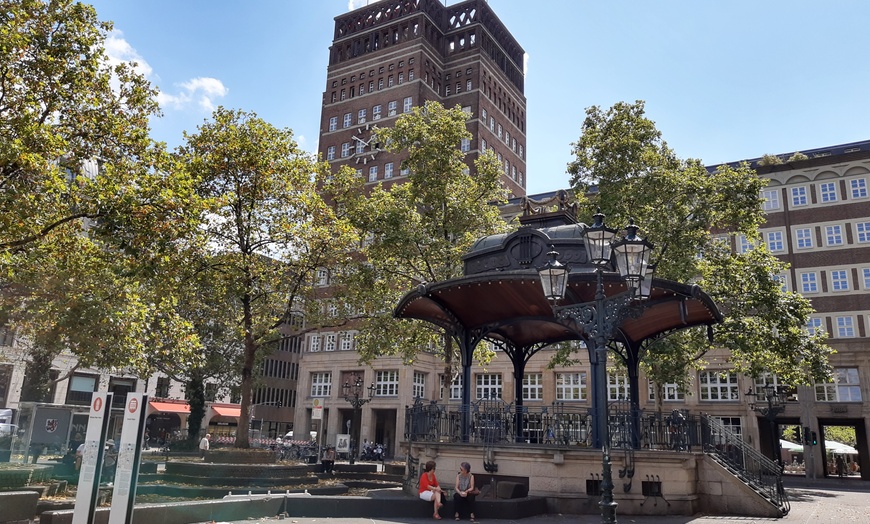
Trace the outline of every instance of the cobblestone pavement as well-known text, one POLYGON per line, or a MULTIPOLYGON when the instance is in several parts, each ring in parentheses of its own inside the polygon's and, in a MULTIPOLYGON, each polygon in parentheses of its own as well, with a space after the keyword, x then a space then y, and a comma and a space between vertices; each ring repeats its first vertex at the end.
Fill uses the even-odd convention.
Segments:
MULTIPOLYGON (((870 524, 870 482, 853 479, 821 479, 817 480, 797 479, 787 479, 786 488, 791 504, 791 512, 782 519, 732 516, 657 516, 653 517, 622 515, 617 515, 617 521, 621 524, 722 524, 731 522, 745 524, 777 522, 783 524, 830 524, 851 523, 870 524)), ((284 519, 273 518, 248 520, 222 524, 275 524, 279 522, 290 524, 429 524, 435 521, 431 518, 385 519, 351 518, 308 518, 288 517, 284 519)), ((600 515, 545 515, 521 519, 486 519, 484 515, 479 515, 479 521, 483 524, 489 522, 501 524, 591 524, 600 522, 600 515)), ((444 515, 443 522, 452 521, 449 516, 444 515)))

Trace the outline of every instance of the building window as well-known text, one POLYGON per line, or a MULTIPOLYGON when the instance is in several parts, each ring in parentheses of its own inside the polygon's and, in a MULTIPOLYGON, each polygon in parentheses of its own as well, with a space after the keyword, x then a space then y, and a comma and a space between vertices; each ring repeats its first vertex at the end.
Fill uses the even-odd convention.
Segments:
POLYGON ((343 128, 347 128, 351 126, 352 122, 352 114, 350 113, 346 113, 343 118, 343 128))
POLYGON ((378 177, 378 166, 371 166, 369 169, 369 182, 372 182, 377 181, 378 177))
POLYGON ((825 183, 821 183, 819 186, 822 203, 829 202, 834 202, 838 200, 837 195, 836 186, 836 182, 829 182, 825 183))
POLYGON ((355 154, 360 155, 364 153, 365 147, 366 144, 361 141, 357 141, 355 147, 355 154))
POLYGON ((321 287, 329 285, 329 273, 327 269, 323 268, 317 268, 315 275, 315 285, 321 287))
POLYGON ((502 378, 500 374, 480 374, 476 376, 476 389, 475 393, 477 399, 500 399, 502 396, 502 378))
POLYGON ((319 352, 320 348, 321 336, 318 334, 312 334, 309 338, 309 352, 319 352))
POLYGON ((404 83, 404 73, 400 72, 398 75, 398 84, 400 85, 404 83))
POLYGON ((494 117, 490 117, 489 126, 491 132, 494 132, 495 130, 495 121, 494 117))
POLYGON ((845 291, 849 290, 849 285, 848 278, 846 270, 833 270, 830 272, 831 278, 832 291, 845 291))
POLYGON ((856 230, 856 241, 859 243, 866 243, 870 242, 870 222, 859 222, 855 224, 856 230))
POLYGON ((497 127, 497 136, 500 140, 503 139, 503 128, 501 124, 498 124, 497 127))
POLYGON ((414 80, 415 75, 414 74, 414 69, 410 69, 408 73, 408 80, 410 81, 414 80))
POLYGON ((389 75, 388 78, 387 86, 391 88, 394 84, 394 77, 393 75, 389 75))
POLYGON ((393 164, 394 163, 390 162, 385 164, 384 179, 388 179, 393 177, 393 164))
POLYGON ((780 208, 779 197, 779 190, 766 190, 762 192, 762 197, 764 200, 763 209, 766 211, 777 210, 780 208))
POLYGON ((853 199, 865 198, 868 196, 867 185, 866 179, 860 178, 862 179, 855 179, 850 181, 850 185, 851 193, 853 199))
POLYGON ((383 78, 379 78, 378 81, 378 90, 384 89, 383 88, 384 84, 384 80, 383 78))
POLYGON ((341 100, 345 100, 346 98, 346 90, 343 88, 340 93, 340 98, 341 100))
POLYGON ((341 154, 342 158, 344 158, 350 156, 350 143, 346 143, 348 142, 342 144, 341 154))
POLYGON ((607 375, 608 385, 608 400, 612 401, 630 399, 630 390, 628 376, 622 373, 608 371, 607 375))
POLYGON ((862 270, 864 289, 870 289, 870 268, 863 268, 862 270))
POLYGON ((487 148, 487 143, 485 139, 481 139, 481 152, 486 152, 487 148))
POLYGON ((801 228, 796 230, 796 245, 798 249, 804 249, 813 248, 812 228, 801 228))
POLYGON ((853 317, 849 316, 836 316, 835 320, 837 332, 837 338, 853 338, 855 334, 853 317))
POLYGON ((522 392, 523 400, 543 400, 543 381, 541 373, 525 373, 523 377, 522 392))
POLYGON ((798 207, 799 206, 804 206, 808 204, 807 195, 807 188, 803 186, 791 188, 791 198, 792 206, 798 207))
POLYGON ((337 127, 337 117, 334 116, 329 118, 329 132, 336 131, 337 127))
POLYGON ((170 393, 170 379, 167 377, 157 377, 155 392, 155 396, 159 398, 168 398, 170 393))
POLYGON ((524 149, 523 145, 519 145, 519 154, 520 158, 524 159, 524 149))
POLYGON ((368 90, 370 93, 374 91, 374 81, 369 81, 368 90))
POLYGON ((425 398, 426 380, 426 375, 423 373, 415 371, 413 374, 413 389, 412 389, 414 398, 425 398))
MULTIPOLYGON (((449 398, 452 400, 456 400, 461 399, 462 395, 462 376, 458 375, 452 382, 449 389, 449 398)), ((439 378, 440 378, 440 398, 443 399, 444 397, 444 386, 446 379, 442 374, 439 378)))
POLYGON ((843 244, 842 229, 841 225, 835 225, 831 226, 825 226, 826 242, 828 246, 841 245, 843 244))
POLYGON ((858 372, 858 368, 835 368, 834 373, 834 383, 815 384, 816 400, 822 402, 861 402, 862 398, 860 388, 860 384, 858 372))
POLYGON ((466 82, 466 91, 468 91, 472 90, 472 80, 470 79, 469 78, 466 82))
POLYGON ((462 138, 461 140, 460 147, 461 151, 466 153, 470 151, 470 144, 471 142, 469 138, 462 138))
POLYGON ((335 146, 329 146, 327 149, 327 160, 334 160, 335 158, 335 146))
POLYGON ((446 84, 444 89, 445 89, 444 95, 447 96, 451 95, 451 86, 450 84, 446 84))
POLYGON ((410 173, 410 169, 406 167, 400 169, 400 175, 403 176, 408 176, 410 173))
POLYGON ((412 97, 405 97, 403 103, 403 112, 406 113, 410 112, 412 107, 413 107, 412 102, 412 97))
POLYGON ((345 332, 341 334, 340 343, 340 350, 344 351, 348 351, 352 350, 354 346, 355 336, 355 332, 345 332))
POLYGON ((809 272, 800 274, 801 286, 801 293, 813 293, 818 292, 817 272, 809 272))
POLYGON ((457 94, 461 92, 461 82, 457 82, 456 85, 456 92, 457 94))
POLYGON ((738 436, 742 434, 741 418, 737 417, 716 417, 725 428, 733 434, 738 436))
POLYGON ((739 393, 736 374, 729 371, 700 371, 699 377, 700 400, 709 401, 718 401, 739 400, 739 393))
POLYGON ((576 373, 556 373, 556 399, 564 401, 581 401, 587 399, 587 379, 585 371, 576 373))
POLYGON ((774 252, 779 252, 784 251, 784 247, 783 236, 782 232, 778 231, 772 231, 767 233, 767 244, 769 251, 774 252))
POLYGON ((366 122, 366 116, 367 110, 365 108, 358 110, 358 124, 362 124, 366 122))
POLYGON ((398 396, 399 373, 396 369, 391 371, 376 371, 375 392, 375 396, 398 396))
MULTIPOLYGON (((679 386, 675 383, 666 383, 662 385, 662 396, 663 401, 681 401, 685 399, 684 392, 680 390, 679 386)), ((648 397, 650 401, 655 401, 655 382, 650 381, 648 385, 648 397)))
POLYGON ((482 108, 481 111, 481 117, 484 124, 484 126, 487 120, 487 110, 484 108, 482 108))
POLYGON ((336 347, 336 337, 335 333, 328 333, 324 335, 324 351, 335 351, 336 347))
POLYGON ((358 89, 359 95, 364 95, 365 93, 365 84, 360 84, 358 89))
POLYGON ((752 244, 749 240, 745 235, 742 234, 738 236, 738 249, 739 253, 746 253, 752 248, 752 244))
POLYGON ((397 106, 397 102, 395 101, 390 101, 388 104, 388 116, 395 116, 396 114, 397 106))
POLYGON ((380 104, 373 106, 372 116, 373 120, 379 120, 381 117, 381 106, 380 104))
POLYGON ((807 331, 808 335, 813 336, 821 334, 825 331, 822 327, 822 318, 809 317, 807 324, 807 331))
POLYGON ((311 378, 311 397, 328 397, 331 393, 331 372, 322 372, 320 373, 312 373, 311 378))

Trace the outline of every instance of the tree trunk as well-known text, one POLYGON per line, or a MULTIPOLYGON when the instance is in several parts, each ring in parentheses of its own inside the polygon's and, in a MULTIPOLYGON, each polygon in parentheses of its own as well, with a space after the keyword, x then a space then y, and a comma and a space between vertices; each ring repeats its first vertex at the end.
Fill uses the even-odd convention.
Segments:
POLYGON ((241 392, 240 418, 236 434, 235 448, 250 448, 250 439, 249 430, 252 408, 252 399, 254 379, 253 374, 257 346, 253 337, 253 326, 250 294, 246 294, 243 299, 244 346, 244 357, 241 382, 240 386, 241 392))

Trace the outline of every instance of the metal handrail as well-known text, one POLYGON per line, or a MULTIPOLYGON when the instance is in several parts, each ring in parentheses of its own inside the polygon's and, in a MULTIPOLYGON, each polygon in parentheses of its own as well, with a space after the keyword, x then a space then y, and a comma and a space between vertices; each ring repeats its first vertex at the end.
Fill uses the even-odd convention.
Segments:
POLYGON ((782 469, 780 465, 762 454, 757 450, 743 441, 741 437, 728 429, 720 422, 709 416, 702 415, 702 442, 705 453, 713 456, 724 466, 741 479, 754 490, 767 499, 781 510, 784 517, 790 510, 790 505, 782 483, 782 469))

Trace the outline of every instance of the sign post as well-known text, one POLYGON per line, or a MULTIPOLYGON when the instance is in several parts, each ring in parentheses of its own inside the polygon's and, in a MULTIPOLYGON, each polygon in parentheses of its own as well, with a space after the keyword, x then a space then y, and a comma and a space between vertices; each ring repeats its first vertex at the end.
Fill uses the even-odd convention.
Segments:
POLYGON ((317 429, 317 435, 318 455, 322 446, 323 430, 322 432, 323 420, 323 400, 318 398, 314 398, 312 406, 312 420, 317 420, 319 421, 317 429))
POLYGON ((106 392, 95 392, 92 397, 79 480, 77 491, 72 524, 93 524, 99 488, 101 468, 104 452, 104 446, 109 420, 108 414, 114 394, 106 392))
POLYGON ((111 506, 109 518, 109 524, 124 524, 132 522, 132 516, 135 499, 145 422, 145 407, 147 403, 147 396, 140 393, 128 393, 124 413, 123 423, 111 506))

